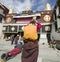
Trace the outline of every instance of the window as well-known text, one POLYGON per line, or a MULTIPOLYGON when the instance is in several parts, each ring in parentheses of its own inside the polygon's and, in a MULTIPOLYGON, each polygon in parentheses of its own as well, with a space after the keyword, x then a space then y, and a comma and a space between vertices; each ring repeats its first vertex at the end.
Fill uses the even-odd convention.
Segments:
POLYGON ((40 18, 42 17, 38 16, 37 17, 37 21, 40 21, 40 18))
POLYGON ((57 21, 55 21, 55 31, 57 31, 57 21))
POLYGON ((42 32, 46 32, 50 33, 52 28, 51 25, 44 25, 42 28, 42 32))
POLYGON ((59 15, 60 13, 60 4, 59 6, 59 15))
POLYGON ((16 18, 14 18, 13 21, 13 23, 16 23, 16 18))
POLYGON ((0 16, 0 23, 2 23, 2 18, 0 16))
POLYGON ((55 17, 55 21, 57 17, 56 16, 56 9, 55 11, 55 15, 54 13, 55 17))

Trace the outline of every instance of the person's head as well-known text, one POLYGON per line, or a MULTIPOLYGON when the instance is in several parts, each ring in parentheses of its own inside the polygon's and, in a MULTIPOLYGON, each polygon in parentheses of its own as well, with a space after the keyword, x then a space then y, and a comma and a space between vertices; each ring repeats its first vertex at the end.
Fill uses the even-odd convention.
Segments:
POLYGON ((6 57, 6 53, 4 53, 1 55, 1 59, 4 59, 6 57))
POLYGON ((33 16, 32 21, 31 20, 30 24, 34 24, 35 26, 36 22, 36 16, 33 16))
POLYGON ((18 37, 20 36, 18 35, 17 35, 18 37))

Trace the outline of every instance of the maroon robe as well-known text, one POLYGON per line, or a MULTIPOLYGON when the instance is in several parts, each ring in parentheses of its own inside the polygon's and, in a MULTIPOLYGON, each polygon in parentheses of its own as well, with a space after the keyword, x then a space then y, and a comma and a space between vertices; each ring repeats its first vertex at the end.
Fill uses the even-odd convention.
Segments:
MULTIPOLYGON (((37 62, 38 54, 38 41, 33 41, 34 43, 29 44, 31 43, 25 43, 23 48, 22 55, 22 62, 37 62)), ((29 41, 28 39, 27 41, 29 41)))
MULTIPOLYGON (((24 42, 24 45, 22 53, 22 62, 37 62, 38 54, 39 50, 38 45, 38 40, 32 41, 34 40, 30 40, 34 43, 27 43, 31 41, 28 39, 27 41, 25 38, 24 42)), ((37 31, 41 29, 40 28, 43 26, 39 23, 37 23, 37 31)))

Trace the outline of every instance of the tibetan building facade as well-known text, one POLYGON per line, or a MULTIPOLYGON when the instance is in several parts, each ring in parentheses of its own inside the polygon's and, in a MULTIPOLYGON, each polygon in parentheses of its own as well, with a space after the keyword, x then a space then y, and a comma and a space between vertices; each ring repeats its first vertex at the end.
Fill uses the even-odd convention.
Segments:
POLYGON ((23 10, 22 14, 16 14, 12 15, 14 14, 8 14, 6 17, 8 18, 5 20, 5 24, 3 26, 3 32, 6 36, 6 33, 9 37, 11 33, 12 36, 12 34, 16 34, 20 32, 22 32, 22 27, 29 23, 32 19, 33 16, 37 16, 37 21, 41 23, 43 26, 39 33, 45 33, 49 32, 50 34, 51 30, 51 26, 53 22, 53 18, 52 20, 53 15, 53 11, 48 11, 50 10, 46 11, 38 11, 34 13, 35 12, 30 11, 29 13, 29 11, 25 12, 27 11, 24 12, 23 10), (8 34, 9 32, 9 36, 8 34), (31 13, 30 14, 30 12, 31 12, 31 13))
POLYGON ((5 18, 5 17, 9 10, 2 4, 0 2, 0 22, 2 22, 2 19, 5 18))
POLYGON ((49 10, 45 11, 37 11, 41 14, 40 21, 43 26, 42 29, 42 33, 47 33, 47 32, 51 33, 51 26, 54 21, 53 18, 53 11, 52 10, 49 10))
POLYGON ((52 35, 56 43, 56 48, 59 49, 60 49, 60 0, 57 0, 57 2, 54 8, 54 24, 52 26, 53 30, 52 28, 52 35))
POLYGON ((53 22, 53 18, 52 20, 53 16, 53 11, 52 10, 38 11, 34 12, 31 10, 25 10, 21 12, 23 13, 19 14, 13 14, 12 11, 11 9, 10 12, 6 15, 6 19, 4 24, 3 27, 3 32, 6 38, 6 35, 8 37, 12 35, 13 33, 14 35, 19 33, 22 32, 22 27, 26 25, 31 21, 32 21, 33 16, 36 16, 37 17, 37 21, 43 25, 42 29, 38 32, 39 34, 42 33, 47 33, 47 32, 51 33, 51 26, 53 22), (8 33, 9 33, 9 34, 8 35, 8 33))
POLYGON ((3 27, 2 26, 5 20, 5 17, 9 10, 2 4, 0 2, 0 30, 1 28, 0 33, 0 38, 1 40, 3 36, 3 32, 2 31, 3 27))
POLYGON ((15 35, 22 32, 22 27, 26 25, 31 21, 33 16, 39 16, 40 18, 40 13, 33 13, 30 9, 29 11, 25 12, 27 11, 23 11, 21 14, 17 14, 9 13, 6 15, 6 19, 4 24, 3 27, 3 32, 6 38, 6 35, 8 37, 12 35, 13 33, 15 35))
POLYGON ((60 23, 59 25, 60 21, 60 0, 58 0, 55 6, 54 11, 54 15, 55 15, 54 19, 56 24, 56 29, 55 29, 58 33, 60 30, 60 23))

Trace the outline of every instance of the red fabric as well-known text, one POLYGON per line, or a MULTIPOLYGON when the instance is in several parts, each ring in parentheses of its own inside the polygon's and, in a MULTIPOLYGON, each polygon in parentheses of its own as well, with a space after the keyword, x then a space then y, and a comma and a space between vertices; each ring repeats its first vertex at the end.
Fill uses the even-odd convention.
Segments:
POLYGON ((28 21, 30 22, 32 19, 32 17, 23 18, 25 17, 21 18, 17 18, 17 21, 22 22, 20 21, 25 21, 23 22, 28 21))
POLYGON ((39 23, 37 23, 37 30, 41 30, 39 29, 43 26, 39 23))
POLYGON ((54 41, 50 41, 49 45, 50 44, 54 44, 54 41))
POLYGON ((15 48, 9 52, 8 53, 10 56, 14 56, 20 53, 20 49, 19 48, 15 48))
MULTIPOLYGON (((21 62, 37 62, 38 54, 39 50, 38 49, 38 41, 33 41, 36 43, 32 44, 27 44, 25 43, 23 47, 22 55, 21 62)), ((26 41, 28 42, 30 41, 28 40, 26 41)), ((26 40, 23 41, 25 42, 26 40)))

